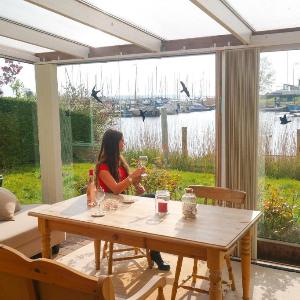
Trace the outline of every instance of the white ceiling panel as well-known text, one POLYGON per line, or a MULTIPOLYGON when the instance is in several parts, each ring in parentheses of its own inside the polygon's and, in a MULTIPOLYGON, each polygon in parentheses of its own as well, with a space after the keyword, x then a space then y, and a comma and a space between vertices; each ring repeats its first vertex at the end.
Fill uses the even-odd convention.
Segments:
POLYGON ((107 14, 100 10, 84 2, 71 0, 65 0, 58 3, 56 0, 27 0, 26 1, 38 6, 56 13, 73 20, 109 34, 152 51, 159 52, 161 47, 161 39, 158 38, 124 22, 119 19, 107 14))
POLYGON ((300 27, 300 0, 284 0, 286 1, 278 0, 253 0, 249 1, 233 0, 226 0, 226 2, 246 20, 256 31, 281 29, 286 28, 300 27))
POLYGON ((128 44, 128 42, 119 39, 95 29, 72 20, 37 6, 21 0, 0 0, 0 16, 47 32, 81 43, 88 46, 97 47, 111 46, 115 45, 128 44))
POLYGON ((124 1, 116 0, 88 0, 87 2, 105 11, 128 21, 168 40, 201 37, 228 34, 229 32, 210 17, 198 8, 191 2, 187 0, 128 0, 124 1))
POLYGON ((32 53, 32 54, 37 53, 51 52, 52 50, 45 48, 37 46, 19 41, 1 36, 0 37, 0 45, 3 45, 8 47, 13 48, 20 50, 26 51, 32 53))

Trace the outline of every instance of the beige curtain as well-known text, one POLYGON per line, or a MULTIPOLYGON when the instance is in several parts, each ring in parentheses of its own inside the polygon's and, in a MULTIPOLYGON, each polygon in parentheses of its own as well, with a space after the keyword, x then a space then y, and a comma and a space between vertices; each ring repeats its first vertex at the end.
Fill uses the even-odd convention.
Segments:
POLYGON ((216 89, 215 104, 216 109, 215 112, 215 126, 216 130, 215 137, 215 146, 216 144, 215 151, 215 177, 216 186, 222 186, 222 129, 222 88, 223 84, 222 71, 222 51, 217 51, 215 57, 215 69, 216 77, 215 75, 216 80, 215 85, 216 89))
POLYGON ((258 132, 258 101, 259 71, 259 50, 255 48, 250 49, 232 50, 225 50, 225 147, 225 170, 226 186, 230 188, 242 190, 247 193, 246 208, 251 209, 256 209, 257 191, 257 154, 258 132))

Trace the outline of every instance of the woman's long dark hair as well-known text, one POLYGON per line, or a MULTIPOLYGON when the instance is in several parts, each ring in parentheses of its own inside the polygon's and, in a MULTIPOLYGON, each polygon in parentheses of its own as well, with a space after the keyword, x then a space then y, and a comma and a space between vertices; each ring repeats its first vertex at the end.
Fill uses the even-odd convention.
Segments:
POLYGON ((99 164, 105 163, 108 165, 109 171, 115 180, 119 183, 119 174, 118 169, 120 165, 124 167, 127 173, 129 174, 129 169, 128 165, 126 161, 120 153, 119 147, 119 143, 123 137, 122 133, 116 130, 109 129, 104 133, 100 150, 98 157, 98 161, 96 167, 96 184, 98 187, 98 182, 99 164))

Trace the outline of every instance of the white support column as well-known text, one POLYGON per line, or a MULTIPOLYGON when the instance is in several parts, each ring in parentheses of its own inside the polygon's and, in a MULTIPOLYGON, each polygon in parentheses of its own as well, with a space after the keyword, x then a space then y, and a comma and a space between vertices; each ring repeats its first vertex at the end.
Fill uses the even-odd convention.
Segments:
POLYGON ((42 184, 42 195, 44 203, 54 203, 63 200, 62 173, 61 148, 60 131, 59 105, 58 96, 57 73, 57 66, 54 64, 35 65, 36 82, 37 104, 38 128, 40 159, 41 176, 42 184))

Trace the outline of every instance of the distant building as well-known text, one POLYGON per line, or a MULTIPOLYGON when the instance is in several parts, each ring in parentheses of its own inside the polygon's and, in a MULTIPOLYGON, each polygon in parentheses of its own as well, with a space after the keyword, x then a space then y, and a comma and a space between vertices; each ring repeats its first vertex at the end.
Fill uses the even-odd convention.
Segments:
POLYGON ((296 97, 300 96, 300 80, 298 80, 298 86, 287 84, 283 84, 283 88, 266 94, 267 98, 275 97, 279 99, 277 100, 281 100, 285 99, 288 101, 294 101, 296 97))

